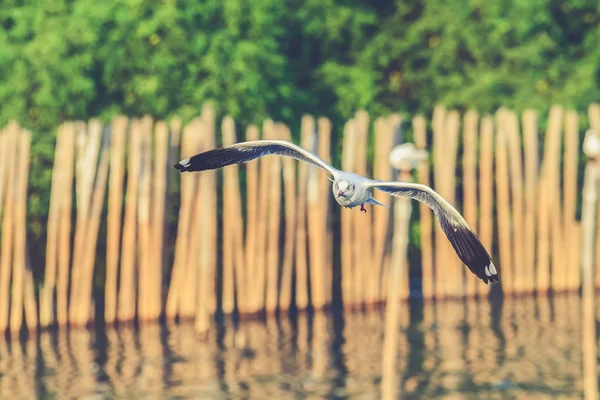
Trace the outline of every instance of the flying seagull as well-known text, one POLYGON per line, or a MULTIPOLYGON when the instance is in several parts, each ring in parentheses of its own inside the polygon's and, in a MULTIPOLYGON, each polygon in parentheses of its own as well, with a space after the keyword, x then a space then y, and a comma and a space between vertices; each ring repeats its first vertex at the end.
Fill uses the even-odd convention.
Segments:
POLYGON ((435 191, 426 185, 404 182, 386 182, 369 179, 360 175, 335 169, 316 155, 290 142, 281 140, 257 140, 237 143, 229 146, 212 149, 182 160, 173 167, 182 172, 192 172, 216 169, 230 165, 244 163, 266 155, 279 155, 293 158, 323 169, 330 175, 328 179, 333 182, 332 189, 335 200, 341 205, 349 209, 359 206, 361 211, 366 212, 365 204, 385 206, 373 198, 371 194, 372 189, 377 189, 397 197, 408 197, 424 203, 431 208, 439 221, 442 229, 461 260, 471 271, 485 283, 495 283, 499 280, 497 271, 488 253, 478 238, 458 211, 435 191))

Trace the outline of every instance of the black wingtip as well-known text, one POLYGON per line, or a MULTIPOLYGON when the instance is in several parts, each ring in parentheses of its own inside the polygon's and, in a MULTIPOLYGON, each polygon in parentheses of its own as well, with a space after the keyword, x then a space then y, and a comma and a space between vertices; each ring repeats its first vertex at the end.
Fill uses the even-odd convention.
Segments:
POLYGON ((179 162, 172 166, 180 172, 188 172, 190 169, 191 163, 189 158, 182 160, 179 162))

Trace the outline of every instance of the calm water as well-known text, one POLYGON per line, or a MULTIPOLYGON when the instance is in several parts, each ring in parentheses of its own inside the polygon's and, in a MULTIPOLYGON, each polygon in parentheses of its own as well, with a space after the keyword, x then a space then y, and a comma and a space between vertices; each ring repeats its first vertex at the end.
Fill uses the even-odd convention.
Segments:
MULTIPOLYGON (((376 399, 381 395, 384 312, 373 311, 341 315, 326 313, 245 323, 239 328, 227 322, 213 329, 206 341, 196 337, 192 324, 152 325, 102 330, 72 330, 68 332, 46 332, 25 341, 0 341, 0 399, 69 398, 178 398, 211 399, 247 398, 257 399, 326 398, 376 399)), ((403 399, 448 398, 508 398, 537 399, 582 397, 582 362, 580 300, 576 295, 537 300, 530 298, 507 301, 498 305, 452 302, 438 304, 402 306, 395 384, 403 399)))

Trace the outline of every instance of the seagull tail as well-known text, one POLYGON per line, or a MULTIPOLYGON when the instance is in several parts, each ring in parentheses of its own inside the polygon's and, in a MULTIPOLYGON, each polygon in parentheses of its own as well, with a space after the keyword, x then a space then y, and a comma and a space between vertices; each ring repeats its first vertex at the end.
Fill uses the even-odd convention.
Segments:
POLYGON ((382 206, 386 208, 388 208, 390 207, 386 205, 379 202, 375 199, 372 197, 370 197, 367 201, 366 203, 369 204, 377 205, 382 206))

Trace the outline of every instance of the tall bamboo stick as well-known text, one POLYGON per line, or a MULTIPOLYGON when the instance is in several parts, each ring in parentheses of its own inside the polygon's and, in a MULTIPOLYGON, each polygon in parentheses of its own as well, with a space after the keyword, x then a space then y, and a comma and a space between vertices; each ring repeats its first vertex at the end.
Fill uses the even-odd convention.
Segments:
MULTIPOLYGON (((384 207, 373 207, 374 219, 373 239, 374 239, 372 272, 367 294, 367 302, 372 304, 384 300, 381 296, 381 284, 387 282, 382 282, 381 277, 385 262, 384 257, 385 245, 389 222, 389 209, 384 207)), ((392 179, 392 170, 389 161, 389 154, 392 148, 395 131, 400 123, 400 118, 397 114, 392 118, 379 118, 374 122, 375 145, 375 160, 374 165, 373 178, 388 181, 392 179)), ((389 203, 390 199, 383 193, 376 191, 372 192, 373 197, 384 204, 389 203)))
POLYGON ((149 286, 150 296, 148 310, 148 318, 154 320, 161 316, 163 292, 162 294, 162 277, 163 267, 165 214, 167 190, 167 181, 168 141, 169 131, 166 123, 161 121, 156 124, 155 134, 154 168, 153 173, 154 179, 152 189, 153 190, 152 201, 153 208, 151 221, 152 227, 152 236, 154 255, 151 266, 151 277, 149 286))
POLYGON ((510 226, 510 207, 508 166, 507 153, 507 136, 506 129, 502 120, 502 113, 506 111, 501 109, 496 115, 498 126, 496 138, 496 192, 497 205, 498 227, 500 258, 500 263, 503 273, 503 291, 508 294, 512 294, 513 290, 514 274, 514 265, 512 265, 512 252, 510 226))
POLYGON ((64 166, 63 150, 64 146, 63 135, 64 125, 61 125, 58 130, 56 143, 54 164, 52 172, 51 186, 50 205, 47 227, 46 260, 44 275, 45 280, 43 287, 40 291, 40 325, 43 329, 53 322, 53 314, 54 292, 56 281, 57 254, 58 234, 58 221, 60 209, 60 203, 62 194, 60 184, 60 175, 64 166))
MULTIPOLYGON (((494 135, 494 128, 492 116, 486 116, 482 119, 481 126, 481 132, 480 167, 480 183, 479 188, 480 208, 479 225, 478 223, 479 232, 479 236, 482 243, 491 253, 493 242, 493 216, 492 212, 493 198, 493 157, 494 135)), ((484 285, 478 285, 478 292, 481 297, 485 292, 484 285)))
POLYGON ((81 326, 85 325, 90 321, 92 313, 92 288, 97 240, 101 218, 101 213, 104 202, 105 191, 108 178, 109 158, 108 150, 103 148, 92 195, 89 218, 84 246, 85 246, 81 261, 83 264, 81 267, 82 271, 79 282, 72 283, 80 286, 79 299, 74 300, 78 303, 78 310, 72 321, 73 324, 81 326))
POLYGON ((523 116, 524 149, 525 161, 525 207, 524 230, 524 255, 525 275, 523 287, 526 291, 531 292, 535 290, 535 267, 536 255, 535 250, 536 224, 535 224, 538 205, 536 201, 538 181, 538 152, 537 129, 537 115, 536 111, 530 109, 524 111, 523 116))
POLYGON ((73 179, 75 159, 75 127, 73 123, 67 123, 63 130, 64 140, 64 152, 62 157, 65 166, 60 184, 61 190, 59 226, 58 263, 58 270, 56 287, 57 289, 57 321, 60 326, 64 326, 68 321, 68 295, 69 275, 71 255, 71 243, 73 188, 73 179))
POLYGON ((16 171, 15 164, 18 146, 18 142, 19 128, 16 122, 12 121, 7 127, 5 133, 6 137, 7 157, 5 161, 6 184, 5 205, 2 224, 2 232, 0 257, 0 332, 5 332, 9 324, 10 291, 12 258, 13 254, 14 210, 14 193, 15 189, 14 184, 16 171))
MULTIPOLYGON (((294 160, 286 156, 282 161, 285 208, 285 239, 283 260, 281 284, 280 289, 279 310, 288 310, 291 304, 292 289, 292 282, 294 263, 294 256, 296 225, 296 180, 294 160)), ((288 127, 282 125, 279 137, 284 140, 291 141, 291 135, 288 127)))
MULTIPOLYGON (((360 238, 360 246, 355 245, 353 248, 353 255, 356 259, 355 270, 355 282, 356 294, 358 302, 356 305, 362 308, 365 303, 368 286, 369 277, 372 271, 371 267, 372 239, 371 231, 372 221, 372 213, 373 207, 369 207, 366 213, 359 212, 356 208, 349 210, 354 211, 353 215, 354 221, 354 238, 360 238)), ((359 110, 356 114, 355 118, 357 131, 355 154, 356 158, 354 171, 359 175, 367 176, 367 152, 369 129, 369 114, 364 110, 359 110)))
POLYGON ((125 200, 125 214, 124 218, 121 257, 121 263, 117 315, 117 319, 122 322, 128 321, 132 320, 135 314, 135 300, 134 295, 136 291, 135 278, 136 260, 135 256, 137 249, 136 237, 137 233, 136 215, 138 198, 139 172, 140 166, 140 120, 133 120, 130 128, 129 141, 129 147, 127 173, 127 188, 125 200))
MULTIPOLYGON (((583 200, 582 221, 584 233, 581 259, 582 286, 582 335, 584 395, 584 399, 598 399, 597 367, 597 342, 596 338, 593 276, 594 258, 598 255, 594 235, 598 228, 596 215, 598 194, 598 163, 600 138, 594 128, 587 131, 583 146, 584 152, 588 158, 585 173, 583 192, 583 200)), ((600 121, 594 121, 594 125, 600 121)))
MULTIPOLYGON (((254 284, 254 277, 256 276, 257 264, 256 255, 258 220, 258 207, 259 203, 258 194, 258 170, 259 162, 255 161, 246 164, 246 183, 247 197, 246 201, 247 219, 247 223, 245 237, 245 256, 247 283, 247 303, 244 307, 248 313, 254 309, 253 302, 256 295, 256 288, 254 284)), ((251 141, 259 139, 259 131, 256 126, 250 125, 246 131, 246 140, 251 141)))
POLYGON ((570 263, 578 259, 580 244, 579 226, 575 217, 577 197, 577 180, 579 148, 579 134, 578 129, 579 121, 577 111, 570 110, 566 113, 565 124, 564 174, 563 197, 564 204, 563 211, 563 221, 565 245, 564 247, 563 262, 565 265, 564 288, 567 290, 577 290, 580 286, 580 274, 576 268, 570 267, 570 263))
MULTIPOLYGON (((309 303, 308 290, 308 271, 307 248, 307 204, 306 200, 308 171, 309 166, 304 163, 298 163, 298 168, 297 211, 296 252, 296 258, 295 262, 296 268, 296 305, 299 310, 307 309, 309 303)), ((314 121, 311 116, 303 115, 301 123, 301 147, 307 146, 308 141, 314 130, 314 121)))
MULTIPOLYGON (((588 106, 588 117, 590 122, 590 126, 596 133, 600 133, 600 104, 595 103, 588 106)), ((600 257, 596 257, 595 266, 595 281, 596 287, 600 287, 600 257)), ((598 221, 596 229, 596 248, 600 248, 600 222, 598 221)), ((600 202, 598 202, 597 217, 600 221, 600 202)))
MULTIPOLYGON (((268 226, 269 202, 270 168, 274 161, 272 157, 265 157, 254 162, 259 162, 260 168, 258 195, 258 220, 257 227, 256 260, 254 282, 255 288, 252 313, 260 312, 264 308, 265 302, 265 294, 267 274, 267 242, 268 226)), ((273 128, 273 122, 270 120, 266 120, 263 125, 263 139, 270 139, 273 128)))
MULTIPOLYGON (((327 174, 322 171, 318 170, 321 176, 319 183, 321 187, 320 193, 322 206, 319 209, 321 216, 320 221, 322 230, 325 234, 321 257, 323 265, 324 283, 324 296, 326 304, 331 304, 333 287, 333 232, 330 225, 330 201, 331 197, 330 190, 330 183, 327 178, 327 174)), ((330 120, 321 116, 318 120, 319 144, 318 143, 319 157, 331 165, 331 144, 332 126, 330 120)))
MULTIPOLYGON (((175 250, 173 265, 165 312, 166 317, 173 320, 179 313, 186 294, 186 282, 190 279, 186 276, 187 272, 187 260, 192 218, 193 216, 193 199, 197 177, 193 174, 181 174, 180 203, 175 250)), ((196 138, 191 123, 184 127, 182 137, 181 158, 192 157, 197 151, 196 138)), ((196 284, 193 280, 189 283, 196 284)))
MULTIPOLYGON (((198 292, 195 323, 196 332, 204 334, 208 331, 210 317, 216 310, 216 262, 217 226, 216 171, 206 171, 199 177, 199 191, 198 196, 203 199, 204 205, 202 212, 203 218, 203 226, 200 232, 200 248, 198 284, 198 292)), ((215 147, 215 112, 213 106, 208 103, 203 106, 202 115, 205 130, 201 150, 207 150, 215 147)))
MULTIPOLYGON (((477 223, 477 134, 478 116, 477 112, 473 110, 469 110, 465 115, 464 120, 464 136, 463 140, 464 146, 463 171, 464 209, 464 217, 468 224, 476 231, 478 230, 477 223)), ((477 277, 470 273, 466 273, 466 295, 473 298, 477 293, 477 277)))
POLYGON ((138 295, 136 299, 137 307, 137 316, 138 320, 143 321, 150 319, 149 312, 149 301, 151 296, 156 295, 150 293, 150 279, 152 279, 151 272, 154 254, 151 242, 151 228, 150 213, 152 170, 151 152, 152 144, 152 120, 144 117, 141 122, 139 142, 140 148, 140 167, 138 199, 137 207, 138 239, 139 244, 137 257, 138 261, 138 272, 137 276, 138 284, 138 295))
MULTIPOLYGON (((354 257, 352 253, 354 232, 353 225, 353 215, 352 210, 341 208, 341 255, 342 277, 342 293, 344 308, 352 308, 358 301, 355 288, 354 270, 356 266, 354 257)), ((356 129, 354 119, 345 123, 344 130, 342 160, 342 169, 346 171, 350 171, 354 170, 356 141, 356 129)))
POLYGON ((509 152, 509 159, 511 190, 512 226, 512 247, 514 276, 513 281, 513 288, 516 293, 525 293, 524 281, 525 269, 523 250, 524 237, 523 232, 523 183, 521 138, 519 132, 518 117, 512 112, 508 110, 505 114, 505 119, 507 139, 507 148, 509 152))
POLYGON ((119 267, 119 256, 121 229, 121 222, 123 203, 122 198, 123 194, 124 174, 124 153, 126 133, 128 122, 127 117, 119 116, 113 119, 111 127, 110 146, 110 171, 107 228, 107 241, 105 297, 105 313, 104 318, 106 323, 110 324, 115 321, 117 309, 117 282, 119 267))
MULTIPOLYGON (((432 235, 433 231, 432 222, 432 210, 425 204, 420 202, 420 222, 421 244, 422 282, 422 292, 424 299, 432 299, 434 295, 435 281, 433 265, 434 257, 434 250, 432 244, 432 235)), ((418 148, 427 150, 427 141, 426 120, 421 116, 415 116, 412 121, 415 138, 415 143, 418 148)), ((427 160, 421 162, 418 168, 418 182, 431 187, 430 178, 429 164, 427 160)))
MULTIPOLYGON (((449 150, 446 147, 446 138, 447 134, 445 129, 446 109, 441 106, 435 106, 433 113, 432 127, 433 129, 433 160, 434 189, 438 191, 442 196, 446 195, 443 189, 444 186, 443 181, 445 172, 444 168, 449 168, 445 164, 445 152, 449 150)), ((434 263, 435 269, 435 294, 436 298, 444 298, 447 294, 447 286, 442 278, 441 269, 445 261, 446 252, 444 248, 445 242, 444 234, 439 224, 435 224, 434 232, 434 253, 435 259, 434 263)))
MULTIPOLYGON (((237 213, 235 209, 236 205, 234 197, 239 196, 239 187, 237 179, 237 165, 233 165, 223 169, 223 232, 222 236, 223 246, 222 255, 223 259, 222 266, 223 270, 222 287, 222 309, 225 314, 233 313, 235 306, 234 272, 236 260, 234 253, 236 242, 236 231, 238 228, 236 221, 237 213)), ((223 146, 228 146, 235 143, 234 121, 229 115, 223 119, 221 127, 223 146)))
POLYGON ((17 143, 15 149, 16 157, 15 161, 17 165, 10 183, 15 186, 12 194, 14 207, 14 223, 13 227, 14 233, 13 244, 11 308, 10 313, 10 330, 12 335, 17 335, 22 326, 23 312, 23 300, 25 257, 25 221, 27 181, 29 161, 29 143, 23 140, 26 133, 20 129, 15 132, 17 143))
MULTIPOLYGON (((277 310, 279 270, 279 230, 281 223, 280 219, 281 203, 281 157, 273 157, 269 166, 269 176, 268 203, 269 205, 267 219, 268 224, 266 254, 266 297, 265 304, 266 312, 272 314, 277 310)), ((277 129, 275 125, 271 125, 269 137, 276 139, 276 135, 277 129)))
MULTIPOLYGON (((451 204, 455 204, 456 171, 458 142, 458 138, 460 123, 460 118, 456 109, 448 112, 446 119, 445 138, 445 147, 443 152, 441 153, 444 159, 439 161, 443 163, 442 171, 443 175, 441 189, 447 199, 451 204)), ((445 278, 446 284, 446 295, 453 297, 461 297, 464 293, 464 276, 465 268, 460 268, 460 263, 454 252, 453 248, 447 240, 443 240, 442 243, 444 254, 444 263, 449 269, 453 264, 459 273, 453 275, 445 278)))

